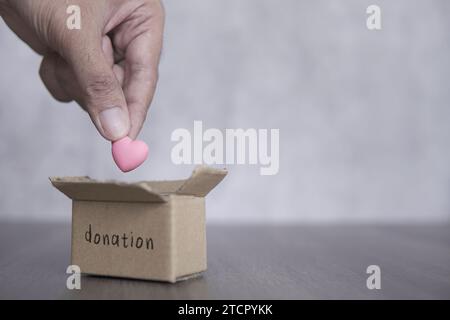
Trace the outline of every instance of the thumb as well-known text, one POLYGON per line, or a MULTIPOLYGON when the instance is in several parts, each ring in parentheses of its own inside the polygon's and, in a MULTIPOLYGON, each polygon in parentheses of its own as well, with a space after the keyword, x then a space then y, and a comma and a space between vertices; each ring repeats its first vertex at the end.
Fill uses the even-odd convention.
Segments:
POLYGON ((113 71, 111 63, 107 60, 102 49, 101 36, 97 41, 90 41, 87 39, 81 42, 77 41, 72 41, 69 49, 65 55, 67 60, 73 71, 81 91, 77 100, 87 111, 97 129, 104 138, 111 141, 115 141, 127 135, 130 129, 130 123, 127 105, 122 88, 113 71))

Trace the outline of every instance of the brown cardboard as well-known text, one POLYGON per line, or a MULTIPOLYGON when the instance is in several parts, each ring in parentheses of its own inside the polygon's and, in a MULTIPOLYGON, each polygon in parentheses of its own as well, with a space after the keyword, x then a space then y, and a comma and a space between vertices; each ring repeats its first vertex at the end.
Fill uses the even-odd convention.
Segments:
POLYGON ((56 188, 73 200, 72 213, 72 247, 71 264, 79 266, 82 273, 100 275, 174 282, 195 276, 206 270, 205 196, 228 174, 225 170, 201 166, 195 169, 190 178, 185 180, 126 183, 114 181, 98 181, 85 177, 51 177, 51 182, 56 188))

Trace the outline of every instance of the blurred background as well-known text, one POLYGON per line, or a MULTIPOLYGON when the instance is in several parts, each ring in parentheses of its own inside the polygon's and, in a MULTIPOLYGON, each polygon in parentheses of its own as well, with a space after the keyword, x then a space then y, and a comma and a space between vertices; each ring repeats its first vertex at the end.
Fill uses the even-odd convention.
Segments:
POLYGON ((145 127, 140 136, 150 147, 150 159, 140 168, 129 174, 121 173, 111 159, 110 144, 101 138, 87 116, 75 103, 63 104, 53 101, 38 77, 40 58, 24 44, 0 20, 0 221, 70 221, 71 201, 51 186, 48 176, 88 175, 94 178, 127 180, 176 179, 189 176, 194 166, 172 164, 170 154, 175 143, 170 140, 171 132, 177 128, 193 129, 193 120, 202 120, 205 128, 280 128, 280 170, 276 176, 259 176, 259 165, 228 165, 229 175, 207 198, 207 220, 214 223, 450 223, 450 2, 446 0, 398 0, 394 1, 334 0, 189 0, 165 0, 166 16, 165 42, 160 68, 160 81, 145 127), (369 31, 366 27, 366 8, 372 4, 380 5, 382 12, 382 31, 369 31))

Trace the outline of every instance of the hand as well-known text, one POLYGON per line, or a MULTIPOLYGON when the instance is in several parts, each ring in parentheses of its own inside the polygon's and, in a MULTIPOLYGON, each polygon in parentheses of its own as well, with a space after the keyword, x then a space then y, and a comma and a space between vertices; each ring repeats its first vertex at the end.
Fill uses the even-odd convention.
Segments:
POLYGON ((108 140, 115 141, 127 135, 134 140, 141 129, 155 91, 158 75, 158 66, 161 49, 164 19, 163 7, 159 0, 73 0, 70 4, 79 6, 81 10, 81 30, 69 30, 66 26, 66 21, 69 16, 66 12, 68 4, 61 0, 0 0, 0 14, 11 29, 33 49, 43 57, 40 69, 40 75, 45 85, 54 98, 62 102, 77 101, 89 114, 94 124, 102 136, 108 140))

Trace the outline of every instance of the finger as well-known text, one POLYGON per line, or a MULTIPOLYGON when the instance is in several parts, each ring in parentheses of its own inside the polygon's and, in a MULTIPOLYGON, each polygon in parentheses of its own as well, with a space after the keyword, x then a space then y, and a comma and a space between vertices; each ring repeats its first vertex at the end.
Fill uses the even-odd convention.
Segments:
POLYGON ((44 82, 51 92, 53 97, 59 101, 68 102, 74 100, 78 102, 81 101, 82 93, 75 76, 69 65, 57 54, 50 54, 52 55, 47 55, 41 64, 40 73, 44 82))
POLYGON ((126 101, 121 86, 114 73, 111 63, 105 55, 103 51, 102 37, 93 35, 92 38, 72 38, 65 51, 66 59, 69 65, 73 71, 77 81, 80 86, 81 94, 80 102, 84 105, 97 129, 104 138, 111 141, 117 140, 127 135, 130 127, 130 121, 126 101))
POLYGON ((115 75, 121 86, 123 86, 124 82, 124 77, 125 77, 124 73, 124 69, 121 64, 117 64, 113 65, 113 71, 115 75))
POLYGON ((103 36, 102 39, 102 49, 105 56, 105 58, 108 64, 112 67, 114 64, 114 52, 112 44, 110 38, 107 36, 103 36))
POLYGON ((56 54, 49 54, 43 57, 40 67, 39 74, 43 82, 47 89, 53 97, 57 100, 61 102, 69 102, 73 100, 73 99, 65 90, 61 85, 61 81, 58 81, 57 70, 56 71, 57 65, 57 59, 56 54))
MULTIPOLYGON (((57 54, 50 54, 45 57, 45 62, 42 63, 41 73, 43 77, 50 79, 45 81, 47 82, 52 81, 48 85, 53 93, 52 95, 59 101, 69 101, 73 100, 80 101, 82 96, 81 89, 77 82, 75 75, 68 64, 57 54)), ((103 50, 108 61, 112 66, 114 74, 122 87, 124 76, 124 71, 121 64, 114 64, 111 42, 104 39, 103 44, 103 50)))
POLYGON ((84 106, 82 102, 83 100, 83 93, 81 88, 77 81, 76 77, 74 73, 67 62, 64 61, 59 55, 55 55, 55 57, 52 61, 56 80, 58 84, 68 96, 72 99, 78 102, 82 108, 86 111, 88 111, 84 106))
POLYGON ((108 63, 112 68, 115 75, 121 87, 123 85, 124 79, 124 72, 122 64, 122 62, 115 64, 114 60, 115 60, 114 54, 115 55, 111 41, 111 39, 107 36, 103 36, 102 43, 102 49, 106 59, 108 63))
POLYGON ((153 98, 156 87, 158 76, 158 67, 162 44, 163 18, 155 20, 151 28, 151 32, 142 34, 136 38, 128 45, 125 56, 125 69, 124 92, 130 115, 131 126, 129 135, 133 140, 138 135, 146 118, 148 108, 153 98))

